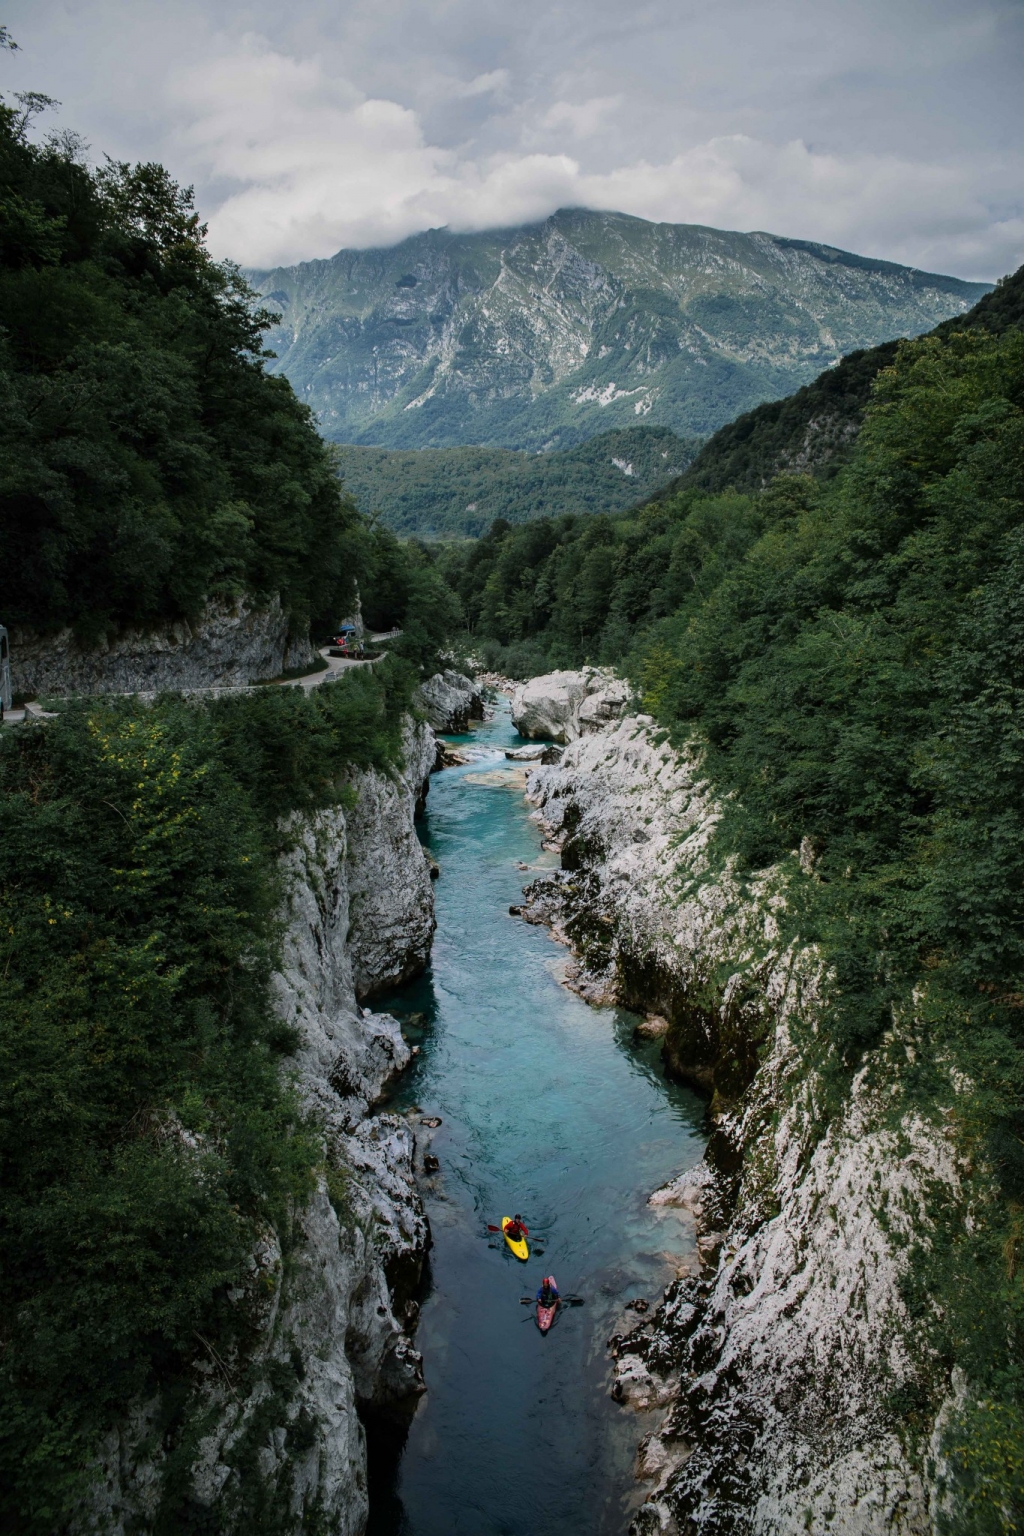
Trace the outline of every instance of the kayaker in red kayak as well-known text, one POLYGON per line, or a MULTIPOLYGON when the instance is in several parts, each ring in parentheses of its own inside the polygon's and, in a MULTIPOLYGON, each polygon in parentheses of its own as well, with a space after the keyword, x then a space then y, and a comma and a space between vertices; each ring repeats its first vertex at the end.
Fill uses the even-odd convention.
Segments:
POLYGON ((504 1229, 506 1237, 514 1241, 517 1241, 529 1235, 528 1230, 517 1212, 513 1219, 504 1229))
POLYGON ((559 1308, 560 1301, 558 1289, 553 1275, 544 1276, 541 1286, 536 1293, 536 1317, 537 1325, 542 1334, 547 1334, 553 1325, 559 1308))
POLYGON ((536 1293, 536 1301, 542 1306, 546 1308, 556 1305, 559 1300, 559 1292, 553 1276, 545 1276, 540 1287, 536 1293))

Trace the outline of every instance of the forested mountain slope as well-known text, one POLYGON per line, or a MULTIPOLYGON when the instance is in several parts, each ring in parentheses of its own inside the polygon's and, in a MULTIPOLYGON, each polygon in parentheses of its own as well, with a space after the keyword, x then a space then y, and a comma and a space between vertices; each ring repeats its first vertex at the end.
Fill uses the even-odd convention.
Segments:
POLYGON ((665 479, 685 467, 699 447, 699 440, 682 441, 666 428, 638 426, 601 434, 570 450, 541 454, 506 449, 474 447, 406 450, 350 445, 338 446, 336 462, 347 491, 365 512, 380 512, 383 524, 401 534, 479 536, 499 517, 515 524, 546 515, 623 510, 664 485, 665 479))
POLYGON ((743 234, 686 225, 654 224, 624 215, 569 209, 535 225, 464 235, 432 230, 387 249, 339 252, 335 257, 253 277, 280 322, 269 338, 281 370, 316 413, 325 434, 336 441, 406 448, 476 444, 533 449, 568 448, 597 433, 642 422, 668 427, 681 436, 705 436, 760 401, 788 394, 852 349, 923 331, 971 306, 987 287, 763 233, 743 234))
POLYGON ((15 112, 0 111, 0 213, 2 217, 0 380, 0 496, 5 552, 0 568, 0 617, 6 623, 75 630, 95 638, 121 626, 192 614, 209 598, 246 592, 278 596, 299 625, 351 600, 351 582, 341 550, 358 521, 354 508, 342 502, 326 449, 286 381, 268 377, 261 362, 262 334, 247 291, 234 272, 210 259, 190 197, 173 184, 162 167, 116 165, 94 174, 65 145, 31 145, 15 112))
MULTIPOLYGON (((779 471, 804 471, 827 476, 834 473, 849 459, 878 372, 895 361, 896 343, 853 352, 790 397, 761 405, 718 430, 670 490, 692 486, 707 491, 760 489, 779 471)), ((947 335, 953 330, 982 329, 994 334, 1024 323, 1024 270, 1007 277, 963 316, 941 323, 934 334, 947 335)))
POLYGON ((368 615, 385 623, 404 622, 408 647, 422 660, 423 621, 436 638, 444 609, 433 577, 412 552, 401 556, 383 529, 372 533, 339 484, 330 452, 286 379, 268 375, 262 354, 264 328, 252 294, 232 267, 212 261, 190 198, 159 165, 111 164, 96 174, 81 160, 72 138, 33 145, 21 114, 0 103, 0 396, 0 524, 4 532, 0 579, 0 622, 48 633, 72 628, 83 645, 99 645, 128 626, 143 631, 198 614, 211 599, 281 602, 295 633, 334 623, 351 608, 358 580, 368 615))
POLYGON ((469 632, 490 663, 520 676, 585 661, 618 664, 643 648, 662 620, 676 624, 709 594, 721 576, 765 532, 774 506, 828 495, 831 481, 863 452, 859 435, 866 411, 884 420, 891 383, 918 354, 933 357, 940 371, 953 345, 984 349, 1004 337, 1010 346, 1024 331, 1024 267, 1004 281, 960 322, 941 325, 928 337, 856 354, 786 401, 768 405, 715 435, 684 474, 653 498, 624 514, 539 519, 522 528, 499 524, 473 547, 445 552, 441 564, 462 605, 469 632), (831 454, 808 463, 799 456, 811 423, 826 421, 832 411, 831 454))

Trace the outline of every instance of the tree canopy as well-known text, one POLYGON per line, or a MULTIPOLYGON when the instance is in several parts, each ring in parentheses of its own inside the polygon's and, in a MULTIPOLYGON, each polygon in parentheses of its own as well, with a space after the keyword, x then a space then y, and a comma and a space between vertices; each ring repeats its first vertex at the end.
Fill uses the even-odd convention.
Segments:
POLYGON ((107 162, 100 170, 90 169, 73 134, 51 134, 41 146, 28 140, 27 120, 46 98, 23 98, 20 107, 0 103, 0 506, 5 536, 0 575, 0 617, 46 630, 71 625, 86 640, 122 626, 196 614, 206 599, 247 591, 263 597, 279 594, 297 629, 310 620, 334 621, 351 603, 359 525, 354 507, 341 493, 329 452, 287 382, 264 372, 263 333, 268 322, 235 267, 211 259, 190 189, 178 187, 160 165, 107 162))

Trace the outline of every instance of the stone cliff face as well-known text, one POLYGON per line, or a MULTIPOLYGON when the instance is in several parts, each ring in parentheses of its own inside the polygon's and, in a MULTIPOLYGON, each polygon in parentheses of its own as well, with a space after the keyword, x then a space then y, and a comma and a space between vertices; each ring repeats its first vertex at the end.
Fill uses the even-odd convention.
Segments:
POLYGON ((900 1098, 900 1064, 913 1059, 913 1044, 898 1031, 864 1063, 841 1103, 830 1102, 809 1043, 825 1013, 820 960, 810 949, 781 948, 776 917, 798 857, 744 889, 709 857, 718 809, 696 758, 676 754, 644 717, 629 716, 569 745, 559 765, 532 771, 527 788, 550 845, 561 847, 562 869, 526 888, 525 918, 548 924, 575 952, 567 982, 585 996, 658 1013, 668 1022, 664 1054, 668 1068, 708 1093, 713 1130, 704 1165, 651 1197, 687 1209, 696 1221, 702 1272, 671 1287, 661 1308, 618 1345, 616 1396, 625 1402, 669 1404, 666 1418, 641 1447, 638 1473, 655 1484, 633 1531, 788 1536, 803 1528, 862 1536, 931 1531, 936 1491, 929 1480, 927 1432, 911 1440, 896 1405, 926 1369, 942 1375, 937 1362, 925 1367, 910 1348, 911 1323, 901 1289, 910 1239, 926 1237, 935 1200, 957 1205, 959 1168, 948 1120, 957 1085, 949 1083, 947 1109, 929 1117, 900 1098))
POLYGON ((425 714, 430 725, 438 732, 457 734, 468 730, 470 721, 484 719, 483 695, 478 685, 471 678, 447 668, 443 673, 437 673, 420 685, 417 691, 417 703, 425 714))
POLYGON ((295 1062, 301 1094, 323 1130, 327 1172, 287 1235, 268 1230, 252 1260, 250 1284, 233 1301, 248 1310, 255 1344, 246 1360, 223 1359, 211 1348, 199 1354, 186 1430, 171 1449, 154 1450, 165 1405, 158 1399, 137 1406, 103 1448, 102 1471, 84 1527, 117 1536, 150 1524, 167 1502, 201 1528, 234 1533, 254 1500, 274 1516, 266 1530, 331 1532, 333 1536, 361 1536, 367 1513, 365 1437, 361 1414, 403 1413, 424 1389, 420 1358, 411 1341, 409 1300, 421 1272, 429 1235, 413 1176, 413 1135, 401 1117, 373 1112, 375 1103, 411 1057, 394 1018, 360 1006, 359 996, 398 981, 425 965, 435 924, 427 861, 413 829, 413 814, 434 759, 433 732, 409 721, 405 736, 405 769, 388 776, 369 771, 353 775, 356 804, 292 819, 292 850, 283 858, 287 924, 282 965, 275 982, 281 1019, 296 1029, 302 1042, 295 1062))
POLYGON ((150 631, 127 630, 98 647, 81 647, 69 629, 47 637, 21 629, 11 632, 12 687, 17 694, 44 695, 127 693, 243 685, 279 676, 284 670, 312 662, 315 654, 307 636, 289 636, 289 619, 277 600, 261 608, 242 598, 234 603, 211 603, 194 625, 181 620, 150 631))
POLYGON ((404 731, 403 748, 407 766, 403 774, 391 780, 375 773, 360 776, 358 805, 349 822, 349 935, 356 995, 362 1000, 417 975, 427 965, 435 924, 428 860, 413 828, 414 813, 423 800, 436 757, 435 737, 429 726, 409 726, 404 731))

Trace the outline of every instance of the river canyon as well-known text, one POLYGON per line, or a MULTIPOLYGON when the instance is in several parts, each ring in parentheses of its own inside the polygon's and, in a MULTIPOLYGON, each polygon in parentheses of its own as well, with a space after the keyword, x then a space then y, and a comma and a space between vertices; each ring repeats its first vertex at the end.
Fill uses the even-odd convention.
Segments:
POLYGON ((421 1048, 387 1109, 407 1115, 417 1131, 421 1175, 425 1153, 441 1166, 421 1181, 434 1240, 417 1339, 427 1383, 397 1466, 394 1440, 378 1440, 369 1529, 373 1536, 499 1536, 523 1529, 523 1503, 534 1536, 623 1532, 635 1502, 632 1463, 647 1418, 613 1401, 608 1335, 638 1314, 625 1309, 637 1297, 656 1303, 664 1287, 696 1260, 692 1224, 683 1211, 648 1206, 650 1191, 701 1159, 704 1104, 690 1089, 665 1081, 657 1043, 634 1038, 638 1016, 613 1007, 594 1008, 560 984, 568 956, 543 929, 510 915, 526 880, 555 866, 524 801, 524 769, 503 752, 521 743, 504 704, 469 736, 449 738, 471 760, 433 777, 422 837, 442 871, 435 888, 438 925, 430 970, 419 980, 376 1003, 401 1018, 407 1040, 421 1048), (586 1305, 562 1312, 550 1336, 540 1336, 531 1309, 519 1303, 550 1272, 586 1305), (486 1227, 520 1210, 537 1244, 528 1264, 519 1264, 486 1227), (437 1117, 442 1123, 433 1133, 421 1121, 437 1117))
MULTIPOLYGON (((730 231, 498 198, 509 227, 493 229, 469 178, 458 229, 352 228, 338 253, 208 251, 204 208, 157 163, 90 162, 73 127, 37 136, 34 116, 59 102, 31 89, 0 110, 6 465, 0 497, 0 933, 0 1268, 0 1529, 15 1536, 986 1536, 1024 1532, 1024 268, 992 286, 773 233, 730 231), (552 1274, 566 1303, 542 1334, 534 1297, 552 1274), (498 1224, 519 1212, 531 1249, 519 1263, 498 1224)), ((407 27, 431 120, 511 103, 516 69, 431 76, 407 27)), ((542 132, 568 131, 619 96, 551 109, 542 132)), ((367 78, 359 143, 391 133, 367 78)))

